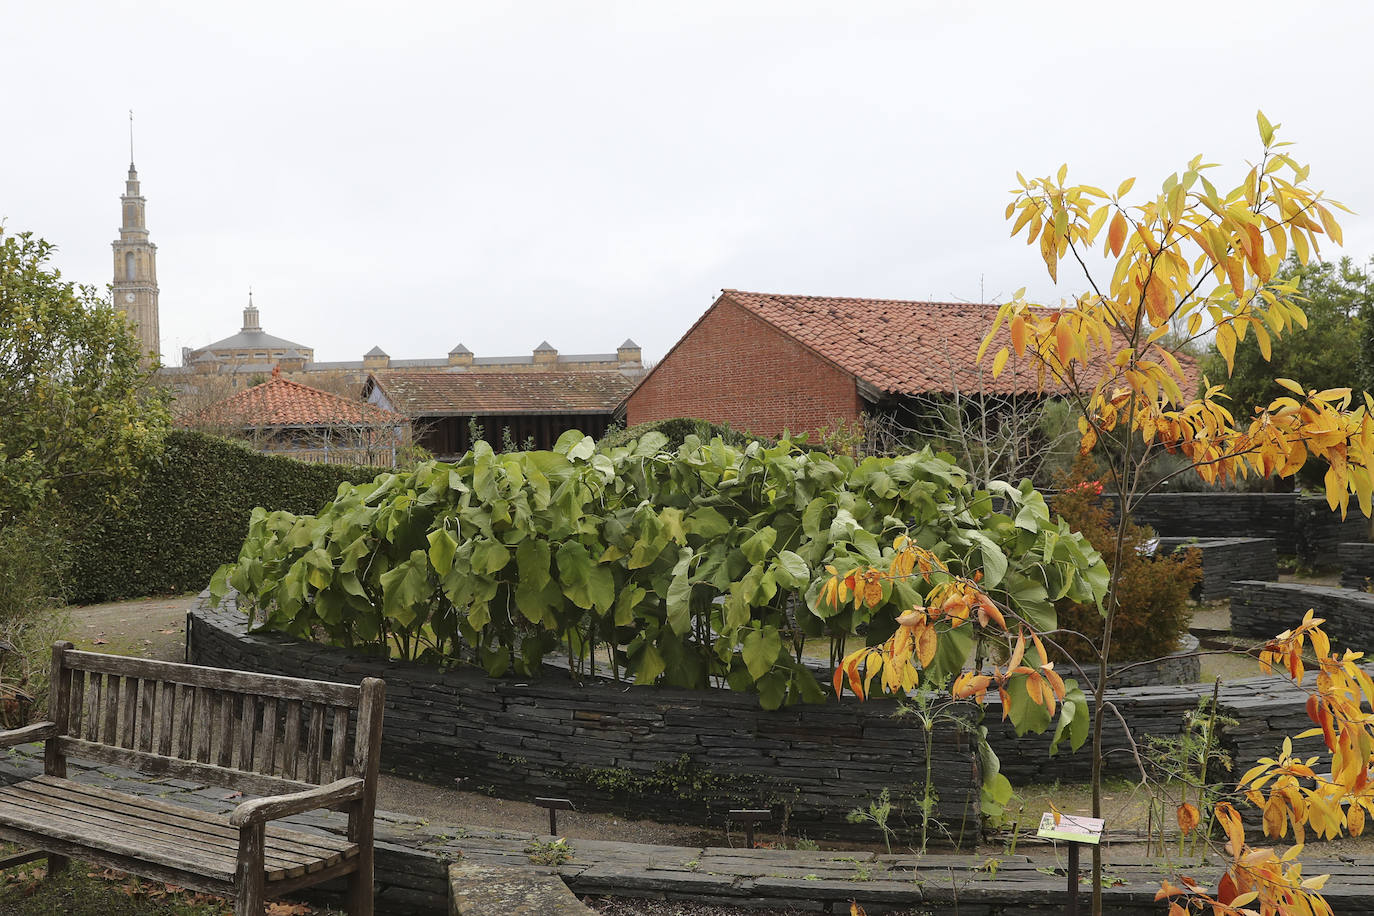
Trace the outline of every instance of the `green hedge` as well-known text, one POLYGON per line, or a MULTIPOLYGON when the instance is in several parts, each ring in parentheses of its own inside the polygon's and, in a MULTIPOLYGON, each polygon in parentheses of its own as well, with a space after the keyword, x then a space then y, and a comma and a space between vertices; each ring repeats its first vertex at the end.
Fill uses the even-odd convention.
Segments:
POLYGON ((256 452, 239 442, 190 431, 173 431, 166 436, 164 450, 148 462, 129 499, 117 511, 89 509, 90 521, 82 521, 82 507, 76 506, 70 600, 79 604, 203 589, 218 566, 236 559, 246 534, 251 511, 257 506, 313 514, 334 498, 340 482, 367 483, 379 473, 378 469, 343 465, 312 464, 256 452))
POLYGON ((754 435, 734 429, 727 424, 717 424, 703 419, 680 417, 651 421, 608 433, 598 444, 598 448, 603 451, 625 446, 652 431, 661 433, 669 439, 664 450, 675 453, 684 444, 687 436, 695 435, 703 442, 709 442, 719 436, 726 445, 743 447, 756 440, 767 446, 776 445, 776 440, 754 435))

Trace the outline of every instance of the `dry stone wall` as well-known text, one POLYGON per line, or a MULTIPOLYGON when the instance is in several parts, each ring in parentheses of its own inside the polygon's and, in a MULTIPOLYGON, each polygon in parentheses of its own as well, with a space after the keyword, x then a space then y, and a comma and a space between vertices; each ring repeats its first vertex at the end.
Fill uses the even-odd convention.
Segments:
MULTIPOLYGON (((629 686, 601 681, 573 685, 566 672, 550 668, 540 680, 494 679, 475 669, 439 670, 301 642, 276 633, 246 633, 246 619, 228 599, 217 609, 199 606, 188 619, 188 654, 192 663, 347 682, 378 675, 388 681, 382 764, 392 771, 433 782, 520 799, 548 796, 568 797, 580 808, 719 827, 732 807, 770 807, 789 834, 815 838, 879 841, 874 826, 848 823, 845 815, 889 789, 895 804, 892 826, 910 832, 918 822, 915 780, 924 771, 923 730, 913 717, 895 717, 892 702, 852 700, 763 711, 755 695, 721 690, 687 690, 629 686)), ((932 757, 937 819, 953 837, 975 842, 980 829, 980 773, 975 745, 968 732, 946 724, 937 727, 932 757)))
POLYGON ((1193 590, 1192 596, 1195 600, 1212 601, 1227 598, 1233 593, 1234 583, 1241 580, 1277 580, 1276 539, 1243 537, 1216 538, 1160 537, 1159 551, 1167 555, 1179 550, 1195 549, 1200 551, 1203 576, 1193 590))

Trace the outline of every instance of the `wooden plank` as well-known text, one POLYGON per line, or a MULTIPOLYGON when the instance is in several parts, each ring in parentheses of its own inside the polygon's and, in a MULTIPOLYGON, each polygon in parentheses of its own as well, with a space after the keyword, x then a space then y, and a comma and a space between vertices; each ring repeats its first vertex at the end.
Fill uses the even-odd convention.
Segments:
POLYGON ((153 727, 155 712, 156 691, 159 681, 143 679, 139 683, 138 735, 136 749, 150 752, 155 751, 153 743, 154 734, 153 727))
POLYGON ((239 717, 239 733, 238 746, 234 763, 237 768, 243 770, 255 770, 254 759, 254 740, 256 727, 257 697, 245 693, 241 698, 241 705, 239 717))
MULTIPOLYGON (((136 837, 147 833, 160 843, 170 842, 201 850, 207 855, 235 856, 237 846, 237 830, 224 822, 183 817, 174 805, 140 805, 137 798, 111 799, 63 791, 50 785, 25 782, 0 790, 0 812, 7 802, 39 809, 45 806, 76 818, 88 819, 109 830, 126 830, 136 837)), ((290 872, 306 874, 343 860, 350 853, 347 847, 331 848, 295 843, 276 832, 267 837, 265 852, 268 864, 288 877, 290 872)))
POLYGON ((66 664, 71 668, 144 678, 159 679, 201 687, 221 689, 338 705, 358 706, 361 688, 353 685, 167 662, 69 650, 66 654, 66 664))
POLYGON ((7 799, 0 807, 0 820, 7 825, 35 832, 56 839, 79 843, 90 848, 138 858, 142 860, 207 876, 228 879, 233 875, 233 857, 210 854, 202 850, 193 850, 169 841, 156 840, 150 836, 143 835, 135 847, 126 833, 117 829, 110 829, 90 819, 74 819, 48 809, 23 807, 7 799))
POLYGON ((116 676, 106 675, 104 681, 103 711, 100 741, 114 746, 118 744, 118 720, 119 700, 122 678, 116 676))
POLYGON ((287 778, 296 779, 299 761, 300 747, 301 701, 289 698, 286 703, 284 734, 282 744, 282 775, 287 778))
POLYGON ((176 704, 177 684, 165 681, 158 681, 156 736, 156 746, 152 749, 164 756, 172 755, 173 738, 172 733, 176 704))
POLYGON ((276 739, 278 726, 277 697, 266 697, 263 702, 262 723, 262 739, 260 743, 260 762, 256 769, 261 773, 268 775, 275 775, 278 771, 276 756, 276 739))
POLYGON ((132 749, 135 741, 137 718, 137 694, 139 679, 132 677, 124 677, 121 685, 119 706, 120 704, 119 746, 132 749))
POLYGON ((75 670, 71 675, 70 711, 67 729, 68 734, 80 736, 82 730, 85 712, 85 688, 87 675, 85 671, 75 670))
POLYGON ((186 759, 191 759, 192 730, 194 715, 195 688, 189 685, 175 684, 176 695, 174 719, 172 731, 172 755, 186 759))
POLYGON ((4 870, 36 860, 46 858, 48 854, 45 850, 39 849, 31 849, 0 858, 0 870, 4 870))
POLYGON ((306 752, 306 769, 304 777, 307 781, 314 783, 320 783, 321 761, 325 739, 324 730, 325 719, 324 714, 324 705, 315 702, 311 707, 306 752))
POLYGON ((213 744, 216 751, 214 759, 218 766, 227 768, 232 766, 233 749, 236 742, 235 715, 237 695, 226 691, 216 691, 217 714, 213 728, 214 733, 213 744))
POLYGON ((211 689, 197 686, 195 690, 194 705, 194 720, 192 746, 190 757, 196 761, 208 764, 210 757, 211 714, 210 702, 211 689))
POLYGON ((254 795, 270 795, 313 788, 314 784, 222 767, 212 764, 167 757, 70 738, 58 738, 58 742, 64 752, 72 756, 127 767, 151 776, 164 776, 208 783, 254 795))
MULTIPOLYGON (((232 858, 237 850, 234 834, 225 824, 209 825, 192 822, 181 824, 161 812, 141 811, 111 802, 87 799, 74 799, 64 794, 45 794, 40 787, 26 787, 21 784, 0 793, 0 816, 12 805, 18 808, 53 811, 54 816, 82 823, 92 823, 106 830, 127 832, 136 843, 138 837, 149 836, 154 842, 201 851, 204 855, 232 858)), ((273 851, 273 866, 288 870, 306 865, 317 857, 313 853, 273 851)), ((343 859, 341 852, 330 863, 343 859)))
MULTIPOLYGON (((128 795, 112 789, 48 777, 37 777, 17 785, 84 798, 102 800, 111 804, 125 804, 140 809, 152 810, 172 822, 197 823, 211 830, 225 830, 228 822, 224 815, 209 813, 155 798, 128 795)), ((329 855, 335 852, 343 852, 346 856, 351 845, 343 838, 330 834, 307 833, 279 825, 269 825, 267 836, 269 847, 311 849, 315 855, 329 855)), ((232 833, 236 844, 236 829, 232 833)))
POLYGON ((343 778, 346 774, 347 731, 349 720, 349 709, 335 706, 333 715, 332 736, 328 770, 321 782, 330 782, 343 778))
MULTIPOLYGON (((0 838, 20 845, 40 848, 58 854, 78 857, 87 862, 194 890, 219 896, 230 896, 234 891, 230 881, 194 874, 179 868, 163 866, 132 857, 99 850, 79 840, 64 840, 32 831, 0 823, 0 838)), ((318 880, 323 880, 328 873, 324 872, 318 880)))
POLYGON ((94 741, 99 740, 102 708, 101 703, 101 693, 103 676, 97 673, 88 673, 88 681, 86 701, 87 709, 84 717, 85 725, 82 735, 76 736, 94 741))

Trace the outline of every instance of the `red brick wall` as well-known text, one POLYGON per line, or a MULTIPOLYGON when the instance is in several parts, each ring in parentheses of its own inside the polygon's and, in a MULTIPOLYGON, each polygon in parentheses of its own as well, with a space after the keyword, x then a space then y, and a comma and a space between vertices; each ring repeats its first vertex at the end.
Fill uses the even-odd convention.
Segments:
POLYGON ((785 428, 794 434, 817 431, 834 425, 837 420, 857 421, 862 409, 854 378, 733 302, 721 299, 632 394, 627 405, 627 422, 631 425, 659 419, 690 417, 728 424, 739 430, 777 437, 785 428))

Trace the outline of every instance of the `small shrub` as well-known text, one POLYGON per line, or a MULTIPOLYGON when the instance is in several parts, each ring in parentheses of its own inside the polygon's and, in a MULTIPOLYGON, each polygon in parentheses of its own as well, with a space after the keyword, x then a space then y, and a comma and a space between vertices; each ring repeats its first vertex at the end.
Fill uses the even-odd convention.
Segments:
POLYGON ((0 528, 0 641, 0 727, 12 728, 24 725, 45 709, 52 642, 64 632, 66 617, 63 611, 68 554, 65 526, 50 518, 29 517, 0 528))
MULTIPOLYGON (((1120 608, 1113 625, 1111 662, 1144 661, 1173 653, 1191 618, 1188 606, 1190 591, 1202 576, 1200 551, 1190 549, 1165 556, 1149 556, 1146 552, 1154 533, 1149 527, 1129 524, 1123 541, 1119 584, 1120 608)), ((1116 527, 1112 507, 1102 501, 1102 487, 1090 458, 1080 457, 1063 480, 1060 493, 1054 498, 1053 509, 1101 553, 1103 562, 1110 568, 1116 563, 1116 527)), ((1055 637, 1066 653, 1082 661, 1095 655, 1103 634, 1103 619, 1095 606, 1062 601, 1057 605, 1058 627, 1085 635, 1087 639, 1063 632, 1055 637)))

